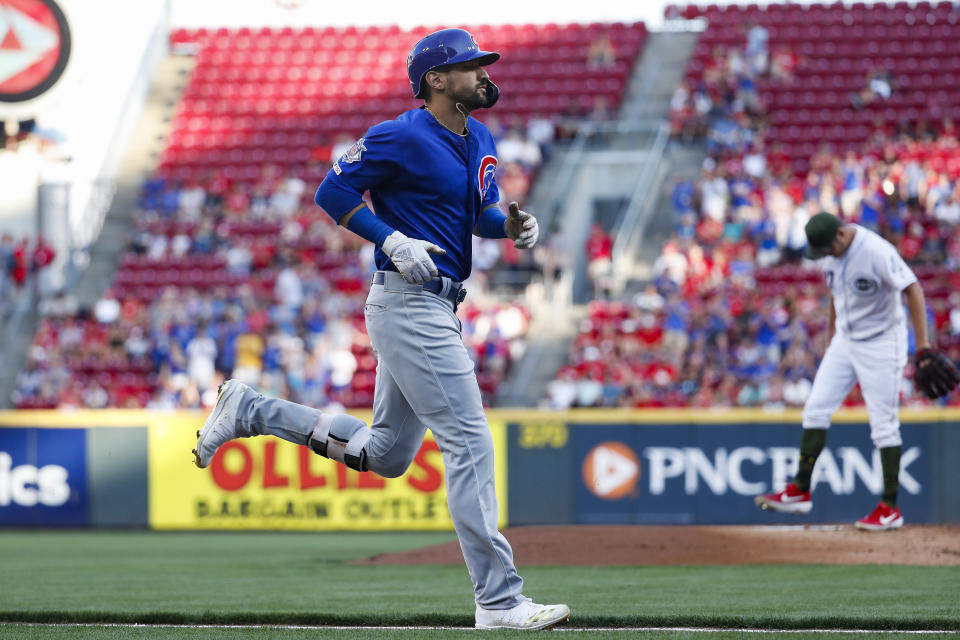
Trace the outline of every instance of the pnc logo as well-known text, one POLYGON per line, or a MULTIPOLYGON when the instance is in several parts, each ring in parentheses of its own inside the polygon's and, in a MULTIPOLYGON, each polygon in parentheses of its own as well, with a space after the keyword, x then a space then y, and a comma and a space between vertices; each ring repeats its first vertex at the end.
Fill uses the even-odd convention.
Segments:
POLYGON ((20 102, 32 99, 44 93, 57 82, 65 70, 71 49, 71 38, 68 24, 63 12, 54 0, 0 0, 0 102, 20 102))
POLYGON ((64 467, 57 465, 47 465, 39 468, 28 464, 13 466, 13 461, 10 454, 0 451, 0 507, 10 506, 33 507, 39 505, 51 507, 57 507, 66 503, 70 497, 70 488, 67 482, 68 472, 64 467))
POLYGON ((582 466, 582 473, 585 486, 597 497, 608 500, 614 500, 629 496, 635 492, 640 475, 641 465, 635 452, 625 444, 613 441, 607 441, 597 445, 587 455, 582 466))

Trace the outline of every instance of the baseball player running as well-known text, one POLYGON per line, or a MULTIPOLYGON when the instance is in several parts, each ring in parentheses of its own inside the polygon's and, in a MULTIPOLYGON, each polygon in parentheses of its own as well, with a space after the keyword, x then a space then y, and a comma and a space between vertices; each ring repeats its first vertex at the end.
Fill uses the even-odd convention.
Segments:
POLYGON ((567 605, 538 605, 521 594, 523 582, 515 567, 511 547, 497 528, 498 505, 494 484, 494 451, 474 368, 461 337, 461 325, 454 312, 467 293, 461 284, 471 272, 471 237, 510 238, 518 248, 531 249, 539 235, 537 220, 511 202, 507 216, 498 209, 499 191, 494 177, 497 161, 495 142, 487 128, 469 115, 476 109, 493 107, 500 93, 484 68, 498 60, 500 54, 480 50, 470 32, 446 28, 417 41, 407 58, 407 71, 413 94, 425 104, 374 126, 332 165, 314 200, 340 225, 376 244, 377 267, 365 307, 366 326, 378 359, 372 428, 350 415, 332 415, 287 401, 265 397, 234 379, 223 383, 216 406, 198 435, 195 463, 206 468, 220 446, 232 438, 270 434, 311 448, 314 452, 360 471, 369 470, 389 478, 405 473, 430 428, 444 458, 449 508, 476 594, 476 628, 544 629, 569 618, 567 605), (369 190, 376 216, 361 198, 369 190))
POLYGON ((808 241, 807 256, 820 261, 830 291, 828 345, 802 413, 802 433, 798 471, 795 478, 782 492, 757 496, 754 502, 763 509, 804 515, 812 509, 810 482, 816 459, 824 447, 831 417, 858 381, 868 410, 872 441, 880 452, 884 486, 881 500, 873 511, 856 522, 857 529, 879 532, 900 527, 905 523, 897 502, 902 439, 898 416, 900 384, 907 357, 906 321, 900 294, 905 293, 916 340, 915 385, 933 399, 950 393, 958 383, 957 371, 946 357, 932 349, 928 338, 924 294, 915 276, 892 245, 874 232, 854 224, 844 224, 836 216, 823 212, 812 216, 805 228, 808 241))

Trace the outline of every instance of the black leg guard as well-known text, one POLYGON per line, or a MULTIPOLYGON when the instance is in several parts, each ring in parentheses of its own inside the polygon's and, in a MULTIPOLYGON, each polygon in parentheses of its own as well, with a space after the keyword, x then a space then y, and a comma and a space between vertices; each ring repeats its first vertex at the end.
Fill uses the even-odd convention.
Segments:
POLYGON ((370 431, 364 422, 346 414, 339 414, 332 416, 323 416, 308 441, 310 448, 319 455, 342 463, 349 468, 359 471, 367 471, 366 454, 364 447, 371 435, 370 431))

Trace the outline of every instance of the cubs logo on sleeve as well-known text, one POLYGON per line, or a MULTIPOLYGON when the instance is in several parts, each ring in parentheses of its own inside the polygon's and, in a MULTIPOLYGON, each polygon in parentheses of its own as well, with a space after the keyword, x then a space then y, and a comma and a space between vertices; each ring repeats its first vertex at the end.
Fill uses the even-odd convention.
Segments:
POLYGON ((480 162, 478 172, 478 187, 481 196, 481 200, 485 199, 490 186, 493 181, 498 162, 496 157, 491 155, 485 155, 480 162))

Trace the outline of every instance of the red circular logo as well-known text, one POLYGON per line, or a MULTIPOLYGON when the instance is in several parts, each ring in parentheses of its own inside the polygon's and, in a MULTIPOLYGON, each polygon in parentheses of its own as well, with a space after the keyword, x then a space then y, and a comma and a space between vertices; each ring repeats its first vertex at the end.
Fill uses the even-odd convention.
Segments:
POLYGON ((69 27, 64 13, 54 0, 0 0, 0 102, 20 102, 34 98, 44 93, 57 82, 65 68, 70 54, 71 42, 69 27))
POLYGON ((620 442, 608 441, 597 445, 587 454, 582 467, 582 475, 586 487, 597 497, 608 500, 615 500, 632 495, 635 491, 641 468, 640 463, 634 451, 628 446, 620 442))

